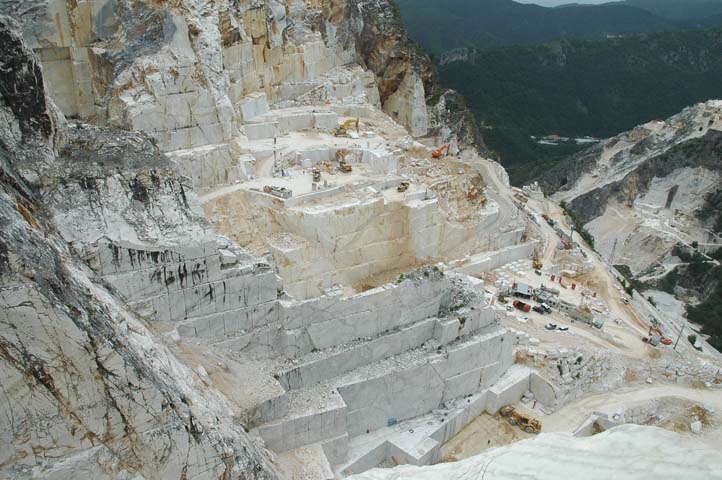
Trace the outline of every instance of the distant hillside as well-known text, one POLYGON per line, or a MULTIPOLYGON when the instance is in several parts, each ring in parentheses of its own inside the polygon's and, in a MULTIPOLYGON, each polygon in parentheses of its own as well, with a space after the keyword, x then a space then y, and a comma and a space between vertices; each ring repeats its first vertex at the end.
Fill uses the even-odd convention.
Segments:
POLYGON ((625 0, 623 3, 627 5, 644 9, 657 16, 671 20, 680 21, 688 21, 701 20, 722 15, 722 0, 625 0))
POLYGON ((496 151, 516 182, 526 181, 562 157, 580 149, 575 145, 550 146, 537 144, 528 136, 556 134, 568 137, 582 136, 609 137, 655 118, 665 118, 691 104, 722 96, 722 29, 669 32, 601 41, 566 40, 545 45, 508 47, 467 52, 466 61, 455 61, 441 65, 439 71, 442 84, 461 92, 481 125, 488 127, 482 132, 489 147, 496 151))
POLYGON ((509 0, 396 0, 408 29, 414 38, 435 55, 457 48, 483 48, 519 44, 538 44, 562 38, 604 38, 611 35, 622 35, 653 32, 677 28, 672 22, 654 15, 646 10, 621 3, 598 5, 577 5, 549 8, 531 4, 522 4, 509 0))

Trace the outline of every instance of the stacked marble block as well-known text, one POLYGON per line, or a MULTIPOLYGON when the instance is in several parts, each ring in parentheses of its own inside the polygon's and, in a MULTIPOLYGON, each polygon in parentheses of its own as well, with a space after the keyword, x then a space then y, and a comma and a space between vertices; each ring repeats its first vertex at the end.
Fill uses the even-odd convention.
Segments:
POLYGON ((164 249, 104 240, 97 243, 96 254, 88 259, 89 264, 111 284, 139 314, 153 321, 176 322, 180 335, 207 338, 223 338, 236 335, 240 332, 263 326, 277 319, 277 301, 278 279, 269 266, 257 263, 251 257, 229 245, 220 249, 216 239, 191 245, 164 249))
POLYGON ((508 246, 492 252, 485 252, 471 256, 467 259, 466 263, 456 268, 458 272, 477 277, 481 277, 486 273, 518 260, 527 259, 531 257, 538 243, 535 241, 526 243, 508 246))
POLYGON ((445 402, 443 406, 429 413, 355 437, 348 442, 347 457, 339 464, 334 462, 336 478, 344 478, 382 465, 395 464, 428 465, 442 461, 442 446, 480 414, 494 409, 500 397, 509 404, 516 403, 529 386, 530 370, 526 367, 514 365, 505 372, 493 387, 445 402))
MULTIPOLYGON (((391 199, 380 196, 329 206, 287 205, 273 214, 284 231, 293 235, 297 240, 291 244, 271 241, 269 245, 283 278, 292 280, 285 285, 287 291, 297 298, 309 298, 319 295, 321 290, 334 284, 361 285, 366 279, 393 269, 403 269, 434 258, 460 258, 475 248, 475 243, 490 220, 484 216, 479 223, 463 224, 445 221, 437 199, 422 189, 409 191, 407 196, 391 199)), ((528 258, 533 252, 533 244, 524 244, 472 257, 464 273, 475 275, 493 269, 494 265, 508 263, 508 258, 528 258)), ((396 179, 392 183, 395 188, 400 180, 396 179)))
POLYGON ((494 310, 485 305, 473 305, 441 318, 437 317, 449 288, 445 280, 416 283, 407 280, 396 287, 376 289, 345 301, 322 299, 281 306, 281 315, 287 353, 299 357, 297 366, 275 375, 285 392, 266 401, 256 409, 253 420, 267 447, 277 452, 283 452, 311 444, 321 444, 332 466, 346 462, 348 440, 383 428, 392 423, 426 414, 457 398, 475 394, 493 385, 513 362, 511 337, 496 322, 494 310), (391 289, 401 302, 386 304, 391 289))
POLYGON ((293 132, 298 132, 316 130, 328 132, 338 126, 338 115, 330 110, 326 110, 291 108, 293 109, 274 110, 269 112, 265 112, 245 120, 244 130, 248 139, 252 141, 273 138, 293 132))
MULTIPOLYGON (((177 149, 170 148, 168 155, 177 165, 181 174, 191 179, 194 189, 201 192, 223 185, 231 184, 245 180, 254 173, 253 168, 254 159, 244 155, 238 141, 230 137, 221 139, 221 143, 202 143, 186 148, 177 149)), ((266 94, 257 92, 240 99, 235 106, 237 116, 241 122, 247 122, 256 117, 267 114, 269 110, 266 94)))

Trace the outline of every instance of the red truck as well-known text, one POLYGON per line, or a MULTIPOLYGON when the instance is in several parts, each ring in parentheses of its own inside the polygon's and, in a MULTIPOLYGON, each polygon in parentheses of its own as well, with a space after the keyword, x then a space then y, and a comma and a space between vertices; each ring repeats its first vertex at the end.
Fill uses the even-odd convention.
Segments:
POLYGON ((530 305, 525 303, 518 300, 514 300, 513 305, 516 308, 522 311, 527 313, 531 311, 531 307, 530 305))

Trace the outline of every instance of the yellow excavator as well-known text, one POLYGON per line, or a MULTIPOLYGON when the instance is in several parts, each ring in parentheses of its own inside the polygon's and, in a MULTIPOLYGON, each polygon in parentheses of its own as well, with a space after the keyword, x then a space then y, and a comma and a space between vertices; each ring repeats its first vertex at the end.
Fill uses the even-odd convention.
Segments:
POLYGON ((337 137, 341 137, 348 136, 348 131, 354 126, 357 133, 359 131, 360 123, 360 119, 358 118, 354 120, 352 119, 347 120, 340 126, 332 130, 332 133, 337 137))
POLYGON ((534 250, 533 261, 533 267, 535 270, 539 270, 543 268, 543 265, 542 258, 537 248, 534 250))

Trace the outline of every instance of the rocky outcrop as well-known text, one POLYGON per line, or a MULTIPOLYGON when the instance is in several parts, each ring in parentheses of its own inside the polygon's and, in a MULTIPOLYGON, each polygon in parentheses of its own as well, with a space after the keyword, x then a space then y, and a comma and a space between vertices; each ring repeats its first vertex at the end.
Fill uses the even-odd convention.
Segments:
POLYGON ((131 215, 138 223, 127 222, 126 233, 171 243, 166 237, 173 224, 201 232, 207 228, 196 220, 178 180, 147 138, 134 134, 118 135, 91 128, 68 131, 45 96, 40 66, 12 30, 10 20, 0 19, 0 36, 6 44, 0 59, 4 75, 0 81, 1 150, 0 237, 0 375, 3 387, 0 476, 16 478, 273 478, 277 477, 265 454, 234 420, 229 401, 180 361, 166 344, 127 305, 121 295, 79 257, 84 244, 103 223, 110 227, 131 215), (87 229, 61 214, 83 204, 96 214, 88 216, 87 229), (165 207, 178 213, 166 223, 151 218, 165 207), (117 204, 106 202, 115 196, 117 204))
POLYGON ((595 238, 596 249, 614 264, 628 265, 635 275, 643 272, 664 259, 678 243, 689 245, 698 244, 705 252, 711 252, 722 245, 717 226, 719 216, 710 210, 722 183, 722 102, 716 100, 690 107, 665 121, 654 121, 602 142, 572 157, 551 170, 543 178, 541 186, 557 200, 566 202, 595 238))
MULTIPOLYGON (((604 209, 608 202, 613 200, 619 203, 627 202, 631 181, 636 184, 637 195, 641 197, 648 193, 655 179, 661 179, 673 174, 676 170, 701 168, 713 172, 722 172, 722 131, 714 130, 709 130, 703 137, 695 138, 673 146, 665 152, 651 158, 620 180, 610 183, 574 199, 570 205, 585 224, 604 213, 604 209)), ((647 147, 640 143, 636 148, 641 154, 647 147)), ((674 192, 670 189, 670 196, 674 196, 674 192)))
POLYGON ((429 98, 430 133, 438 137, 440 144, 472 145, 482 154, 488 153, 488 149, 480 132, 477 123, 461 95, 453 90, 439 90, 429 98))
POLYGON ((342 22, 356 29, 356 49, 365 65, 376 75, 379 87, 380 97, 385 110, 390 116, 409 129, 413 136, 423 136, 428 132, 429 122, 424 99, 431 94, 436 82, 434 67, 429 57, 420 46, 411 40, 404 27, 400 12, 395 4, 388 0, 346 0, 345 15, 340 17, 342 22))

